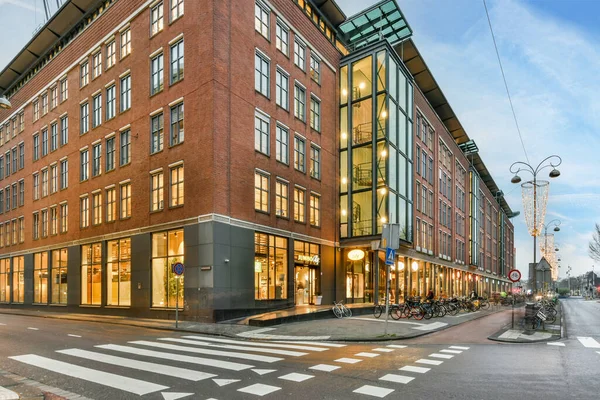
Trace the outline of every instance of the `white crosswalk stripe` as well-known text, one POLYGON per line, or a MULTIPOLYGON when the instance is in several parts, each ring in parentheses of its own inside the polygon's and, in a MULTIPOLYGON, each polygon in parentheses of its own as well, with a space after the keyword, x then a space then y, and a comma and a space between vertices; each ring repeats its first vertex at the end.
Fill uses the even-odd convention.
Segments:
POLYGON ((581 344, 587 348, 600 348, 600 343, 593 338, 591 337, 577 337, 577 338, 581 344))
POLYGON ((256 352, 268 353, 273 354, 286 355, 296 357, 303 356, 309 353, 279 349, 245 346, 232 345, 211 343, 194 340, 190 340, 174 338, 162 338, 158 340, 194 345, 197 346, 211 347, 234 350, 244 350, 256 352))
POLYGON ((300 350, 304 350, 315 351, 319 352, 329 350, 326 348, 311 346, 302 346, 283 344, 277 344, 281 342, 268 342, 264 343, 262 342, 240 341, 229 339, 213 338, 198 336, 181 336, 185 339, 190 339, 197 340, 205 342, 214 342, 236 344, 241 344, 246 346, 261 347, 280 348, 284 348, 300 350))

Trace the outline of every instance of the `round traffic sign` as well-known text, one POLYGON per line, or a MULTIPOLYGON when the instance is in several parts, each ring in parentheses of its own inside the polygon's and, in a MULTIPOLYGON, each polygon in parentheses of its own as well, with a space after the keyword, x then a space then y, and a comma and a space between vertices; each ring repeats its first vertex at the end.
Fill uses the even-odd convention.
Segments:
POLYGON ((521 274, 519 270, 514 269, 509 272, 508 277, 513 283, 516 282, 520 281, 521 277, 521 274))
POLYGON ((182 275, 184 272, 184 264, 179 262, 178 263, 174 263, 172 266, 173 273, 177 275, 182 275))

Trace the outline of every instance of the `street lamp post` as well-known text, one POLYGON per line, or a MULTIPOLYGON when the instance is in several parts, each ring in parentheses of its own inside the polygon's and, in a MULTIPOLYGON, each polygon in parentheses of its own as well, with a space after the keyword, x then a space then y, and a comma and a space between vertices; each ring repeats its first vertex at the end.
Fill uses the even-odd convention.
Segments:
POLYGON ((526 221, 530 235, 533 236, 533 264, 535 267, 536 261, 536 240, 540 233, 543 226, 548 195, 548 181, 538 181, 537 176, 539 172, 548 167, 552 167, 548 177, 553 178, 560 176, 560 171, 556 168, 562 163, 562 159, 557 155, 551 155, 540 162, 535 168, 528 163, 520 161, 513 163, 509 169, 514 175, 510 182, 517 184, 521 182, 521 178, 518 174, 523 170, 532 174, 534 180, 522 183, 522 197, 526 221), (542 201, 538 204, 538 194, 542 201))

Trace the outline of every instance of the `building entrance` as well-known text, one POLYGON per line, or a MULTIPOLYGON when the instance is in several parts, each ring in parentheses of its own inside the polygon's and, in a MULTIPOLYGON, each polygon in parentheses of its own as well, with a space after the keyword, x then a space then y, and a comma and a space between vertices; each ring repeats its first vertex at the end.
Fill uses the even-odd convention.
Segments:
POLYGON ((309 266, 295 266, 295 303, 297 306, 314 304, 314 298, 316 295, 317 289, 317 268, 309 266))

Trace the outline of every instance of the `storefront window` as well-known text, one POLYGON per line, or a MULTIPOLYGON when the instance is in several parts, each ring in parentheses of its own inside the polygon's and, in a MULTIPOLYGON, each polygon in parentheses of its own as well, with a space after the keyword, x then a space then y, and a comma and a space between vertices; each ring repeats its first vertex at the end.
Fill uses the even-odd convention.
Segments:
POLYGON ((314 304, 316 295, 320 292, 320 245, 296 240, 294 243, 294 260, 295 264, 294 273, 294 282, 295 304, 299 305, 314 304))
POLYGON ((184 280, 183 276, 176 278, 176 275, 172 271, 172 265, 178 262, 184 263, 184 231, 182 229, 165 232, 155 233, 152 236, 152 307, 164 307, 175 308, 178 302, 180 307, 184 305, 184 280))
POLYGON ((24 303, 24 256, 12 257, 13 273, 13 303, 24 303))
POLYGON ((48 252, 34 253, 34 303, 44 304, 48 303, 48 252))
POLYGON ((101 243, 94 243, 92 244, 81 246, 81 277, 82 281, 81 288, 81 304, 86 305, 101 305, 102 281, 101 257, 102 253, 101 243))
POLYGON ((5 258, 0 260, 0 302, 10 302, 10 293, 11 289, 10 282, 10 258, 5 258))
POLYGON ((67 304, 67 269, 68 253, 66 248, 55 250, 52 251, 52 298, 51 300, 52 304, 67 304))
POLYGON ((108 273, 107 294, 107 304, 117 306, 131 306, 131 242, 130 238, 126 238, 118 240, 109 241, 107 245, 107 269, 108 273))
POLYGON ((373 280, 372 257, 372 252, 367 252, 361 249, 354 249, 347 252, 345 257, 346 275, 346 297, 348 302, 359 303, 373 301, 373 280))
POLYGON ((288 244, 288 239, 281 237, 260 233, 255 233, 255 259, 254 263, 255 277, 255 300, 287 299, 288 244))

